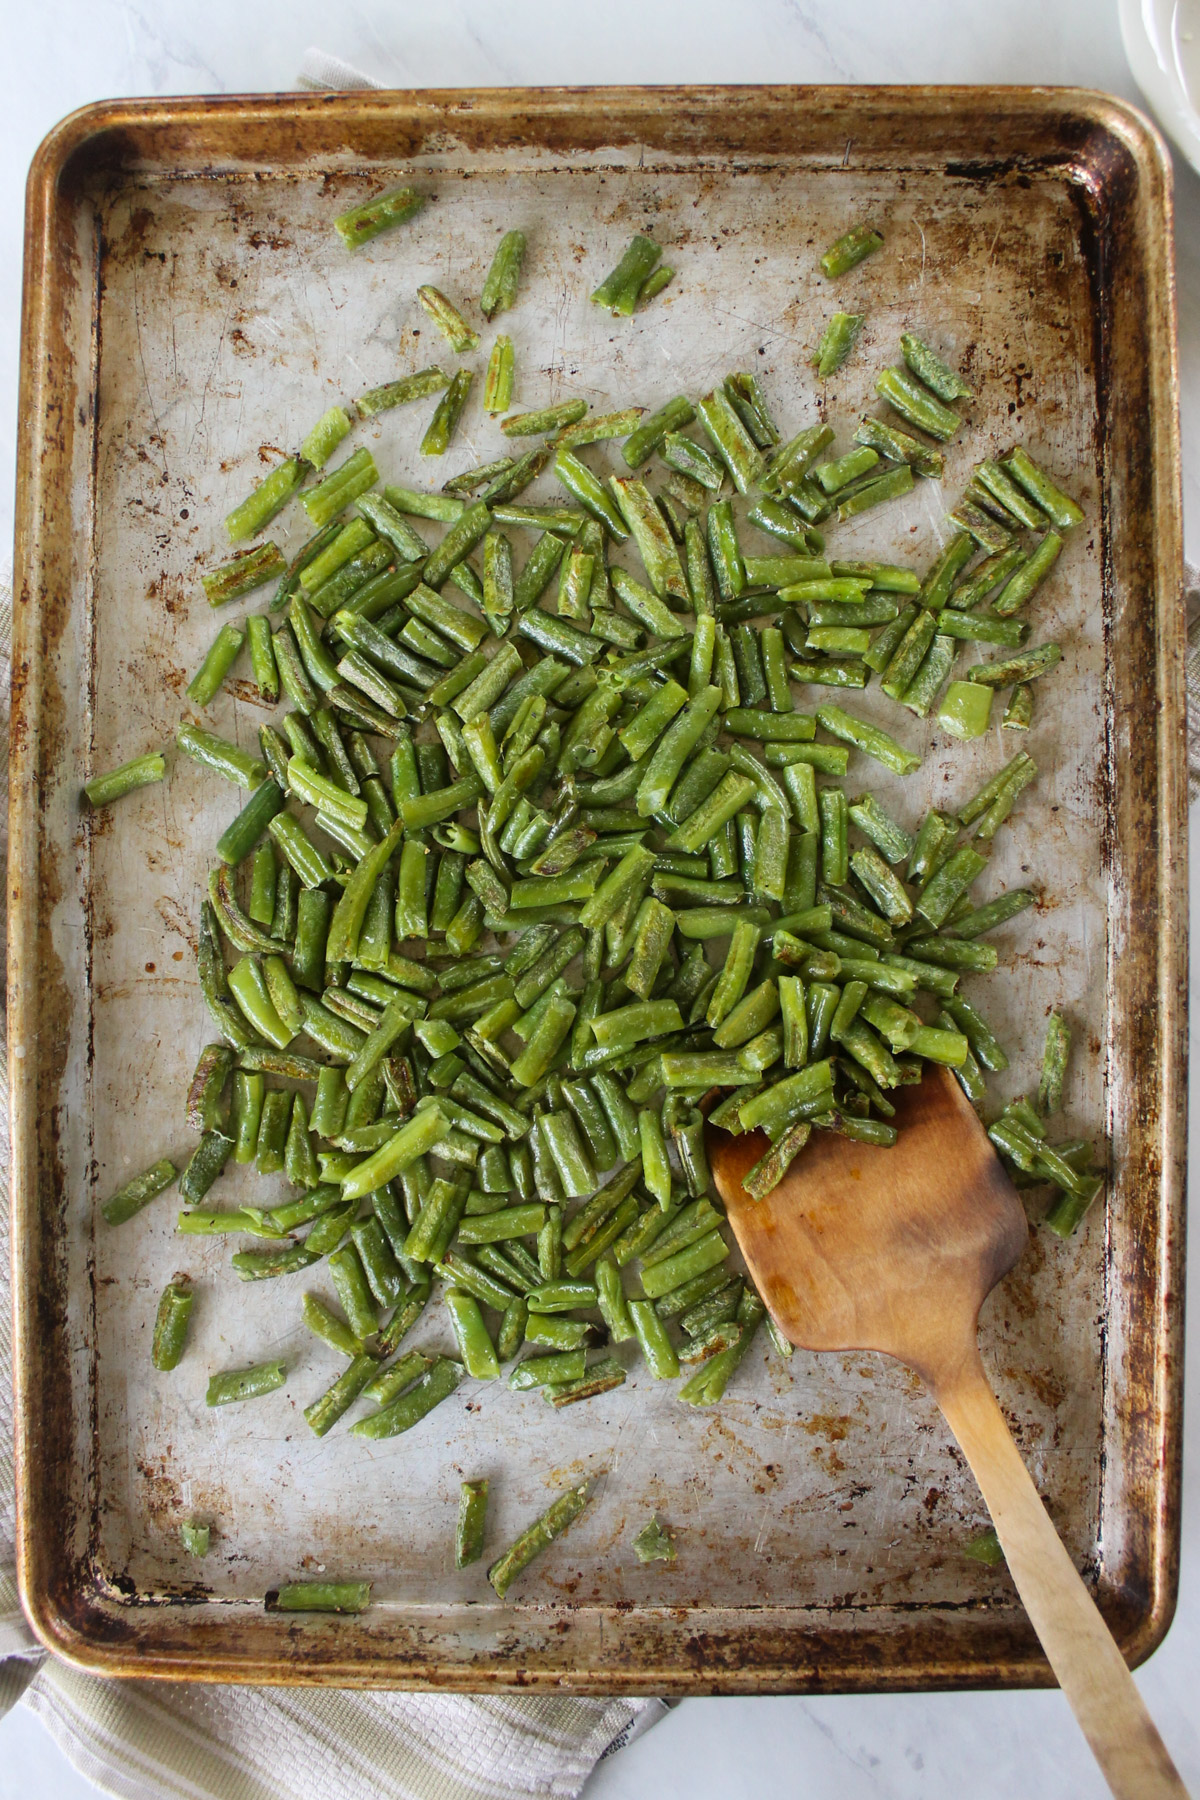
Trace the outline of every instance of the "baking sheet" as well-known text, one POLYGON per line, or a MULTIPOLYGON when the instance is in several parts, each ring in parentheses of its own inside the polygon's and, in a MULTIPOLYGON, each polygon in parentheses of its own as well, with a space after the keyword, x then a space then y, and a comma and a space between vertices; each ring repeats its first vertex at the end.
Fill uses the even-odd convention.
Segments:
MULTIPOLYGON (((1001 970, 965 983, 1014 1055, 996 1100, 1034 1085, 1045 1013, 1062 1007, 1077 1034, 1063 1133, 1113 1134, 1118 1171, 1126 1139, 1112 924, 1117 862, 1111 647, 1116 540, 1105 466, 1110 352, 1098 331, 1096 246, 1080 181, 1068 169, 890 167, 778 150, 734 163, 631 144, 464 143, 447 134, 401 162, 345 170, 334 157, 199 170, 160 156, 93 183, 73 222, 95 307, 80 310, 73 379, 95 413, 68 510, 42 522, 71 532, 78 566, 55 659, 64 697, 52 811, 61 886, 46 906, 42 942, 60 972, 54 1330, 70 1386, 72 1591, 88 1602, 75 1655, 102 1661, 137 1651, 168 1673, 192 1662, 261 1679, 268 1631, 280 1673, 406 1681, 538 1679, 657 1688, 892 1684, 1024 1676, 1038 1667, 1008 1577, 962 1556, 987 1516, 959 1452, 916 1378, 872 1355, 778 1359, 762 1336, 718 1409, 692 1412, 632 1356, 625 1387, 562 1413, 500 1384, 467 1383, 417 1431, 387 1443, 311 1437, 300 1413, 343 1365, 300 1324, 299 1294, 328 1289, 320 1269, 266 1284, 237 1283, 222 1240, 179 1239, 170 1195, 117 1231, 97 1220, 97 1202, 157 1156, 189 1154, 182 1106, 195 1056, 212 1035, 194 976, 195 926, 212 844, 240 804, 236 791, 179 757, 165 782, 90 820, 72 804, 79 777, 171 740, 214 626, 198 575, 222 555, 222 516, 328 405, 431 361, 454 362, 414 298, 423 280, 470 302, 501 232, 519 223, 530 239, 519 305, 496 321, 515 341, 519 407, 585 394, 597 411, 704 391, 731 368, 755 369, 785 435, 827 416, 843 450, 905 328, 927 336, 980 390, 939 483, 829 533, 830 552, 928 566, 973 462, 1021 441, 1079 497, 1087 515, 1031 609, 1034 641, 1062 641, 1063 667, 1040 687, 1027 746, 1043 773, 997 841, 981 895, 1031 882, 1044 900, 996 935, 1001 970), (491 1476, 490 1554, 572 1481, 598 1476, 595 1503, 501 1608, 477 1566, 452 1568, 458 1480, 491 1476), (280 1628, 258 1610, 268 1588, 317 1572, 376 1583, 367 1620, 280 1628), (653 307, 619 322, 586 301, 636 229, 653 230, 678 277, 653 307), (349 256, 331 229, 332 215, 384 184, 411 177, 433 200, 416 222, 349 256), (198 1290, 187 1356, 169 1378, 151 1369, 148 1345, 158 1293, 183 1268, 198 1290), (287 1389, 251 1406, 207 1410, 207 1374, 271 1356, 288 1358, 287 1389), (868 314, 855 355, 823 388, 807 357, 835 307, 868 314), (871 218, 887 248, 834 286, 815 259, 849 223, 871 218), (628 1543, 655 1509, 677 1534, 678 1561, 641 1567, 628 1543), (775 1673, 746 1666, 754 1621, 792 1647, 775 1673), (177 1527, 190 1517, 213 1521, 213 1550, 201 1565, 183 1553, 177 1527)), ((1135 1276, 1113 1262, 1113 1211, 1098 1204, 1070 1244, 1042 1232, 985 1309, 982 1345, 1008 1419, 1076 1563, 1099 1577, 1130 1490, 1105 1463, 1128 1370, 1113 1356, 1111 1298, 1135 1276)), ((959 747, 870 692, 846 700, 925 756, 905 782, 855 756, 847 792, 870 789, 912 828, 929 805, 957 806, 1015 749, 1010 734, 959 747)), ((500 452, 504 439, 479 411, 486 329, 473 404, 449 455, 423 468, 417 450, 430 402, 357 426, 386 479, 430 486, 500 452)), ((203 714, 208 727, 252 745, 265 711, 239 681, 203 714)), ((217 1190, 223 1205, 263 1193, 262 1179, 238 1169, 217 1190)), ((411 1341, 453 1348, 436 1305, 411 1341)), ((270 528, 286 552, 305 536, 296 507, 270 528)))

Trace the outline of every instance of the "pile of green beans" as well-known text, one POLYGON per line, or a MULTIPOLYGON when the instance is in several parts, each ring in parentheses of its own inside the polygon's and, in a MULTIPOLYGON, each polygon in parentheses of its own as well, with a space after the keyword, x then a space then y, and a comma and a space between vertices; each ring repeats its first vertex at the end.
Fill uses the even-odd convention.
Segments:
MULTIPOLYGON (((1036 901, 1029 889, 975 899, 994 838, 1038 770, 1020 751, 955 809, 897 820, 863 781, 872 763, 907 778, 922 760, 897 737, 830 698, 798 710, 795 688, 867 688, 962 739, 986 730, 994 692, 1010 689, 1006 727, 1029 727, 1033 684, 1060 660, 1057 643, 1027 649, 1024 610, 1083 514, 1023 449, 980 462, 929 569, 828 556, 822 532, 939 475, 973 389, 921 340, 908 333, 877 391, 906 428, 867 418, 839 455, 828 424, 782 439, 756 376, 735 371, 704 395, 593 418, 582 398, 507 417, 501 435, 534 445, 451 478, 440 493, 384 482, 368 448, 324 467, 354 421, 337 405, 226 522, 232 542, 255 537, 295 496, 315 529, 289 563, 262 544, 205 579, 214 606, 280 578, 267 611, 223 630, 187 692, 197 708, 211 703, 247 641, 260 697, 284 708, 250 752, 187 720, 176 749, 246 796, 217 844, 199 926, 198 980, 218 1038, 203 1051, 187 1099, 197 1145, 181 1174, 164 1160, 106 1201, 105 1219, 122 1224, 178 1178, 181 1233, 238 1235, 232 1266, 244 1281, 326 1270, 336 1302, 305 1292, 303 1319, 346 1365, 304 1415, 319 1436, 365 1400, 352 1434, 374 1439, 409 1431, 468 1377, 539 1389, 556 1408, 606 1394, 628 1378, 622 1343, 693 1406, 719 1401, 766 1313, 738 1268, 705 1157, 704 1112, 728 1132, 761 1131, 766 1148, 744 1180, 752 1200, 769 1194, 816 1130, 892 1145, 895 1090, 943 1063, 977 1104, 1008 1056, 960 984, 999 961, 984 936, 1036 901), (210 1195, 230 1162, 285 1176, 293 1195, 272 1205, 214 1208, 210 1195), (453 1355, 404 1348, 439 1285, 453 1355), (951 682, 960 644, 1001 648, 951 682), (525 492, 543 473, 555 492, 532 504, 525 492), (609 472, 583 452, 619 444, 609 472)), ((1050 1227, 1071 1232, 1100 1185, 1088 1143, 1049 1146, 1045 1121, 1060 1106, 1070 1034, 1054 1014, 1037 1102, 1014 1101, 990 1129, 1019 1178, 1055 1187, 1050 1227)), ((473 372, 432 368, 360 397, 359 418, 438 393, 422 451, 440 455, 467 405, 473 372)), ((621 316, 659 287, 657 245, 641 237, 591 298, 621 316)), ((170 1370, 184 1353, 192 1287, 178 1278, 161 1302, 153 1358, 170 1370)), ((489 1572, 498 1593, 585 1501, 579 1489, 489 1572)), ((268 1394, 287 1378, 280 1361, 211 1376, 212 1405, 268 1394)), ((419 202, 405 189, 338 222, 351 246, 412 215, 419 202)), ((484 320, 514 304, 525 239, 503 239, 480 308, 484 320)), ((453 300, 425 286, 419 299, 458 356, 474 352, 481 337, 453 300)), ((143 757, 86 785, 95 806, 162 776, 162 758, 143 757)), ((480 1555, 487 1483, 464 1488, 458 1564, 480 1555)), ((512 343, 497 337, 483 400, 489 414, 508 410, 512 343)), ((853 348, 862 317, 838 313, 816 358, 825 375, 853 348)), ((829 252, 827 273, 847 270, 882 242, 866 228, 829 252)))

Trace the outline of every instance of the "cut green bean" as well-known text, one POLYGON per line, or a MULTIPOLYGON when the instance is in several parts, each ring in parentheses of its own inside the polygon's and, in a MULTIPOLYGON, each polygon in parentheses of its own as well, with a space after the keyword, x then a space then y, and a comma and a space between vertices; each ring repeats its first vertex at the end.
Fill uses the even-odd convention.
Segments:
POLYGON ((108 804, 139 788, 161 782, 165 775, 165 759, 161 752, 151 752, 133 759, 106 773, 92 777, 83 787, 90 806, 96 808, 108 804))
POLYGON ((240 1402, 264 1396, 283 1386, 286 1380, 287 1366, 284 1360, 271 1360, 242 1369, 213 1374, 207 1383, 206 1402, 209 1407, 240 1402))
POLYGON ((883 246, 884 239, 873 226, 863 225, 851 229, 837 240, 820 258, 821 267, 826 276, 831 279, 840 277, 883 246))
POLYGON ((638 233, 632 240, 618 265, 596 288, 590 296, 592 303, 607 308, 616 316, 632 316, 645 283, 662 256, 661 248, 653 239, 638 233))
MULTIPOLYGON (((419 447, 421 455, 443 455, 448 448, 466 405, 473 377, 471 370, 459 369, 439 401, 419 447)), ((393 491, 389 489, 384 497, 391 499, 393 491)))
POLYGON ((173 1280, 164 1288, 158 1307, 153 1330, 152 1347, 152 1362, 157 1371, 166 1372, 175 1368, 181 1359, 185 1348, 189 1321, 194 1299, 193 1291, 185 1280, 173 1280))
POLYGON ((828 379, 846 360, 853 349, 864 321, 864 315, 839 312, 832 316, 821 337, 811 360, 821 380, 828 379))

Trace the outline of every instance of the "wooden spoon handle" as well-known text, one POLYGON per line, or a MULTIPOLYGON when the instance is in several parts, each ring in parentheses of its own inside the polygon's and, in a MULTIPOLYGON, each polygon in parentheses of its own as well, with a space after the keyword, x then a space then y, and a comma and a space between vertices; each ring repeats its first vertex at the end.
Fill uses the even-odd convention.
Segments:
POLYGON ((977 1355, 944 1391, 934 1393, 978 1481, 1018 1591, 1060 1685, 1117 1800, 1187 1800, 1187 1792, 1147 1710, 1116 1643, 1055 1530, 1020 1455, 977 1355))

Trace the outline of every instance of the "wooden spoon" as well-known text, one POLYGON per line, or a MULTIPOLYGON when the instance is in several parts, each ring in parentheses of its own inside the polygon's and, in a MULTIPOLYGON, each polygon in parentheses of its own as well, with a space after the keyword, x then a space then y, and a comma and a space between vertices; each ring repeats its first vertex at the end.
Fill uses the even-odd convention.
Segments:
POLYGON ((1028 1235, 1024 1209, 971 1104, 948 1071, 929 1067, 921 1084, 895 1093, 899 1141, 890 1150, 863 1145, 833 1133, 817 1131, 778 1187, 759 1203, 746 1196, 741 1179, 768 1147, 760 1131, 734 1137, 709 1125, 706 1136, 713 1175, 752 1277, 779 1328, 797 1346, 812 1350, 876 1350, 914 1368, 930 1388, 978 1480, 1021 1598, 1058 1680, 1118 1800, 1186 1800, 1186 1791, 1110 1632, 1050 1522, 985 1375, 977 1347, 978 1314, 985 1297, 1020 1256, 1028 1235))

